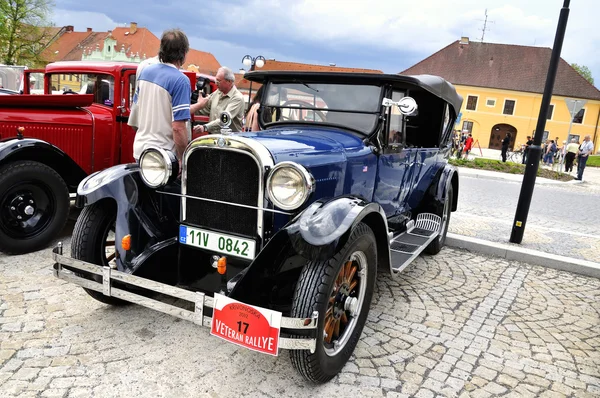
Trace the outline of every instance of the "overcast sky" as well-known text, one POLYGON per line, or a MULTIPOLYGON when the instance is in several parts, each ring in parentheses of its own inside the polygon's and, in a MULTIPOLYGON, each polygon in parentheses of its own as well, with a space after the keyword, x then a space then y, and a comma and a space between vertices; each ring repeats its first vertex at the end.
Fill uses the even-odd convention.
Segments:
MULTIPOLYGON (((106 31, 118 26, 128 26, 133 20, 141 27, 146 27, 159 37, 163 30, 175 27, 183 29, 189 37, 192 48, 212 53, 222 65, 228 66, 237 72, 242 65, 241 60, 246 54, 285 61, 321 64, 335 63, 340 66, 378 69, 388 73, 397 73, 411 66, 463 36, 479 41, 482 37, 486 8, 488 19, 484 42, 535 46, 552 47, 563 0, 426 0, 416 1, 394 0, 172 0, 168 3, 163 0, 98 1, 56 0, 53 21, 57 26, 74 25, 76 31, 83 31, 89 26, 95 31, 106 31)), ((600 31, 599 27, 600 0, 572 0, 566 35, 561 55, 567 62, 585 65, 591 69, 597 87, 600 87, 600 31)))

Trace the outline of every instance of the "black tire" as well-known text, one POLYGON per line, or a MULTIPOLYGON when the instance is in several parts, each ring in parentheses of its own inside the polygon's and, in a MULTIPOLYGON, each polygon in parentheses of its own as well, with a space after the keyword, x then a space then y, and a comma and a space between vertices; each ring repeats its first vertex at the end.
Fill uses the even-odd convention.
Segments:
POLYGON ((56 171, 44 164, 33 161, 16 161, 0 167, 0 250, 8 254, 19 254, 31 252, 46 247, 48 243, 58 235, 65 225, 69 214, 70 203, 69 192, 66 184, 56 171))
POLYGON ((319 311, 316 351, 312 354, 307 350, 290 350, 292 364, 305 379, 317 383, 322 383, 331 379, 340 372, 353 352, 362 332, 369 310, 375 284, 377 265, 376 239, 372 231, 365 223, 360 223, 354 230, 345 246, 329 260, 322 262, 308 262, 302 271, 294 292, 291 316, 300 318, 311 317, 314 311, 319 311), (351 311, 337 306, 354 297, 359 304, 355 316, 351 316, 351 311), (350 276, 349 281, 359 280, 351 290, 343 278, 347 277, 346 270, 350 276), (337 321, 337 340, 327 342, 329 335, 331 340, 335 335, 337 321), (325 334, 325 328, 329 325, 331 329, 330 334, 325 334), (331 313, 336 315, 329 316, 329 306, 332 310, 331 313), (326 324, 326 318, 334 324, 326 324), (337 284, 336 294, 331 297, 337 284), (334 345, 341 340, 339 346, 334 345), (358 278, 360 272, 364 273, 358 278), (350 261, 352 257, 356 261, 350 261), (354 265, 358 265, 354 270, 354 265), (351 270, 355 271, 352 275, 351 270))
POLYGON ((453 204, 453 188, 451 184, 449 184, 448 190, 446 193, 446 198, 444 203, 444 207, 441 214, 437 214, 442 218, 442 223, 440 227, 441 231, 437 238, 432 241, 425 249, 424 252, 428 254, 433 255, 438 254, 444 246, 446 238, 451 215, 453 204))
MULTIPOLYGON (((71 252, 71 257, 80 260, 102 266, 108 266, 109 260, 106 256, 105 252, 108 234, 115 225, 116 217, 116 205, 113 201, 104 200, 93 204, 84 208, 78 218, 72 235, 71 252)), ((113 297, 105 296, 103 293, 83 288, 89 295, 100 302, 111 305, 124 305, 129 303, 113 297)), ((92 278, 98 282, 102 282, 102 276, 93 275, 95 276, 78 274, 80 276, 92 278)))

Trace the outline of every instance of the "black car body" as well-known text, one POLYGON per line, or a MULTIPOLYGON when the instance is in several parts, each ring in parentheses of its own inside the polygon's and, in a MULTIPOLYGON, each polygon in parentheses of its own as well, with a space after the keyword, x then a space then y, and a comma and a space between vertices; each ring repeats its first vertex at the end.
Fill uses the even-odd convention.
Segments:
POLYGON ((366 321, 377 272, 398 273, 423 251, 435 254, 443 247, 451 211, 457 210, 458 173, 448 162, 452 130, 462 99, 450 84, 439 77, 366 74, 289 72, 251 72, 245 77, 265 86, 259 117, 262 131, 230 134, 226 124, 222 134, 200 137, 189 144, 183 157, 181 179, 177 179, 177 161, 172 154, 160 149, 148 149, 136 164, 118 166, 87 177, 78 188, 77 204, 84 208, 74 231, 71 258, 62 255, 62 247, 54 248, 55 275, 83 285, 94 298, 112 305, 131 301, 212 327, 212 333, 232 342, 275 355, 279 347, 291 349, 292 363, 305 378, 319 383, 335 377, 352 353, 366 321), (158 292, 183 299, 181 304, 174 307, 148 295, 158 292))

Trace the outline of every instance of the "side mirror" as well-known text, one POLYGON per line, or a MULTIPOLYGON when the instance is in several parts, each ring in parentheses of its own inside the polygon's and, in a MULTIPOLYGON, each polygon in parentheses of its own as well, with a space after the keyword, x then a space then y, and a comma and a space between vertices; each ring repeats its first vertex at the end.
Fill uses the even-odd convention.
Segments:
POLYGON ((394 102, 394 101, 388 98, 384 98, 382 102, 382 106, 389 107, 395 105, 397 106, 400 113, 406 116, 414 114, 418 110, 418 106, 415 100, 411 97, 402 97, 398 102, 394 102))

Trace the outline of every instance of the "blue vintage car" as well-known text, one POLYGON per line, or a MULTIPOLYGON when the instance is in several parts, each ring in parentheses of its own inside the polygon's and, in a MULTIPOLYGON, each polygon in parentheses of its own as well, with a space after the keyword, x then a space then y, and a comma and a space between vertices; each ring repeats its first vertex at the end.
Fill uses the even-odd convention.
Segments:
POLYGON ((80 183, 76 203, 83 208, 74 230, 70 257, 63 254, 61 244, 53 250, 55 276, 82 285, 93 298, 108 304, 137 303, 211 328, 212 335, 266 354, 277 355, 280 349, 290 349, 293 366, 308 380, 322 383, 337 375, 353 352, 366 321, 378 272, 394 275, 407 267, 422 251, 436 255, 444 244, 451 212, 457 209, 458 173, 448 162, 453 124, 463 101, 451 84, 438 77, 367 74, 285 72, 251 72, 245 77, 264 86, 259 116, 261 132, 236 133, 228 130, 229 114, 222 114, 222 134, 203 136, 191 142, 184 153, 180 177, 175 155, 158 147, 145 150, 138 164, 120 165, 92 175, 80 183))

